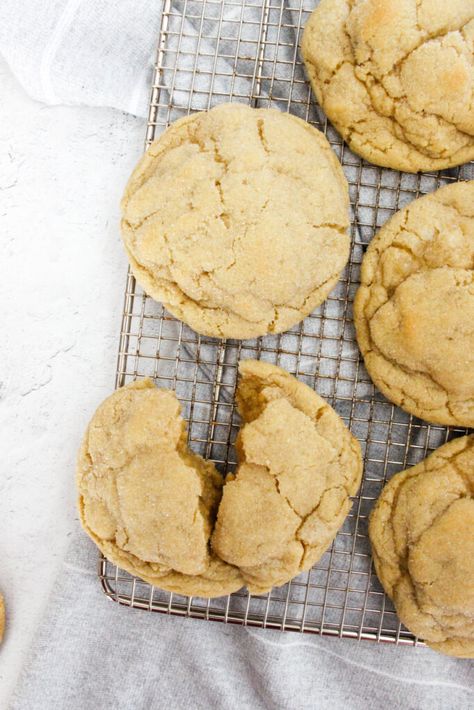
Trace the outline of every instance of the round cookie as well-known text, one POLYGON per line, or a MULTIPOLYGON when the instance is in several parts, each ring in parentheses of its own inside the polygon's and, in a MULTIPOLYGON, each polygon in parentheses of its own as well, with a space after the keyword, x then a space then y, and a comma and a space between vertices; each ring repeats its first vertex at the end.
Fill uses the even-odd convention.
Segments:
POLYGON ((239 434, 237 448, 240 462, 236 474, 230 476, 226 482, 211 543, 214 550, 222 559, 238 567, 250 592, 263 593, 290 580, 301 572, 309 569, 325 552, 348 514, 351 504, 350 497, 358 491, 362 470, 362 462, 359 444, 333 409, 310 388, 278 367, 260 361, 246 360, 239 364, 240 380, 237 392, 237 403, 244 425, 239 434))
POLYGON ((376 572, 386 592, 390 597, 402 622, 433 649, 450 655, 469 658, 474 656, 474 435, 457 438, 441 447, 419 464, 394 476, 384 488, 370 517, 369 532, 376 572))
POLYGON ((353 151, 374 164, 410 172, 445 169, 474 159, 474 0, 335 0, 322 0, 309 19, 303 36, 302 54, 311 83, 319 103, 333 124, 353 151))
POLYGON ((159 587, 173 592, 211 597, 225 595, 240 588, 243 583, 238 570, 216 558, 209 549, 209 540, 224 481, 211 462, 207 462, 187 449, 185 424, 180 415, 180 406, 172 391, 156 389, 150 379, 135 382, 118 390, 102 403, 89 424, 79 455, 77 477, 80 516, 83 527, 107 558, 122 568, 159 587))
POLYGON ((337 159, 324 135, 299 118, 270 109, 253 109, 241 104, 227 104, 177 120, 146 152, 131 176, 122 201, 122 234, 133 273, 148 294, 165 305, 170 312, 200 333, 209 336, 245 339, 284 331, 303 319, 326 298, 336 283, 349 257, 349 207, 347 182, 337 159))
POLYGON ((447 186, 416 200, 395 215, 373 238, 363 259, 360 286, 354 302, 354 319, 358 342, 371 378, 387 398, 407 411, 429 422, 446 425, 474 427, 474 181, 447 186))

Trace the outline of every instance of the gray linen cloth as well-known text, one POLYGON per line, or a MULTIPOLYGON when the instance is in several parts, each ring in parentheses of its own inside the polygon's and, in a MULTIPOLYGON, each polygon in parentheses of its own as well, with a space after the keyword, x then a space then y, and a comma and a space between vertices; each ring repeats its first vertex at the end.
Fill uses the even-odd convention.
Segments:
MULTIPOLYGON (((180 708, 378 708, 388 705, 393 708, 468 709, 474 704, 472 663, 443 657, 423 648, 400 648, 360 642, 244 628, 196 620, 176 618, 121 607, 105 598, 96 576, 97 550, 79 530, 69 551, 11 703, 12 710, 180 708)), ((24 0, 19 14, 17 0, 3 0, 0 9, 0 50, 30 95, 44 102, 109 106, 145 116, 161 7, 161 2, 122 0, 118 3, 92 0, 24 0)), ((235 0, 224 5, 223 17, 238 15, 239 3, 235 0)), ((256 14, 255 29, 261 12, 258 2, 246 2, 246 12, 256 14)), ((199 30, 192 18, 185 25, 190 38, 199 30)), ((179 13, 187 3, 175 2, 172 12, 179 13)), ((286 49, 292 57, 291 41, 286 49)), ((205 29, 212 36, 212 26, 205 29)))
POLYGON ((377 710, 383 707, 426 710, 467 709, 473 706, 472 663, 441 656, 427 649, 389 647, 366 642, 322 638, 267 630, 254 630, 198 620, 176 618, 123 607, 108 600, 102 593, 96 574, 97 550, 79 531, 68 555, 31 653, 12 701, 11 710, 88 710, 185 709, 290 708, 361 708, 377 710))

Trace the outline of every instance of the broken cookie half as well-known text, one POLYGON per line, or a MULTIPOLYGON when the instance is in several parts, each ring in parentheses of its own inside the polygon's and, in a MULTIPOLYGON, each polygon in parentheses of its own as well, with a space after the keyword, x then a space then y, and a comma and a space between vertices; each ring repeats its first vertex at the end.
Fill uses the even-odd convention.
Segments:
POLYGON ((240 568, 247 587, 252 593, 263 593, 275 586, 283 584, 310 567, 319 559, 333 540, 349 511, 350 497, 358 491, 362 470, 362 462, 359 444, 333 409, 310 388, 279 368, 261 361, 247 360, 240 363, 239 369, 241 377, 237 392, 238 409, 245 423, 239 434, 237 445, 240 463, 235 476, 231 476, 225 486, 212 539, 212 547, 222 559, 240 568))
POLYGON ((79 505, 83 527, 107 558, 122 568, 163 589, 189 595, 212 597, 228 594, 245 585, 253 593, 261 593, 286 582, 315 563, 330 544, 349 511, 350 499, 359 487, 362 465, 359 445, 332 408, 313 391, 280 368, 248 359, 240 364, 240 379, 237 392, 238 407, 244 423, 238 438, 239 467, 225 482, 212 464, 188 450, 186 443, 186 430, 177 399, 172 392, 155 388, 151 380, 137 381, 117 391, 100 406, 89 425, 79 456, 78 473, 79 505))
POLYGON ((178 593, 210 597, 224 595, 241 588, 243 582, 238 570, 217 558, 210 550, 209 542, 224 481, 213 465, 187 449, 185 424, 180 414, 180 405, 172 391, 155 388, 150 378, 134 382, 118 390, 102 403, 91 420, 79 453, 77 480, 80 516, 84 528, 106 557, 121 568, 161 588, 178 593))

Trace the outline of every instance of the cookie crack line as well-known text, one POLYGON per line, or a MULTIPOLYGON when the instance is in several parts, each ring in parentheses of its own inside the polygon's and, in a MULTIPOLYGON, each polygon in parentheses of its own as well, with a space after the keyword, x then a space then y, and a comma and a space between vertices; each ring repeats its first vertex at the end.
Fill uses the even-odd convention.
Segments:
MULTIPOLYGON (((395 124, 400 132, 403 136, 403 142, 413 148, 413 149, 426 157, 432 157, 429 152, 423 150, 423 146, 415 143, 410 139, 406 129, 399 121, 394 113, 387 116, 380 112, 373 103, 367 83, 354 72, 354 78, 364 86, 370 101, 371 110, 381 119, 387 118, 395 124)), ((352 124, 353 133, 357 133, 365 138, 365 143, 372 146, 376 150, 388 155, 393 148, 393 143, 385 148, 378 145, 366 135, 365 131, 358 131, 357 126, 362 123, 366 123, 366 119, 360 119, 352 124)), ((463 133, 472 141, 474 137, 470 134, 466 133, 458 128, 455 124, 448 121, 434 112, 429 112, 423 109, 415 111, 419 114, 436 117, 438 121, 455 128, 459 133, 463 133)), ((397 103, 404 101, 408 104, 406 94, 401 97, 397 97, 397 103)), ((453 155, 464 150, 465 145, 453 153, 453 155)), ((376 79, 375 75, 367 74, 368 78, 376 79)), ((395 141, 400 140, 394 132, 393 137, 395 141)), ((441 154, 437 159, 443 158, 446 155, 441 154)), ((392 101, 396 101, 394 97, 390 97, 392 101)), ((348 143, 351 136, 348 135, 348 143)))
MULTIPOLYGON (((389 71, 378 75, 367 73, 368 76, 380 83, 390 75, 397 71, 406 60, 415 52, 429 42, 443 38, 450 34, 459 34, 461 35, 466 26, 471 23, 474 18, 474 16, 464 23, 458 28, 454 30, 450 30, 447 26, 441 28, 437 31, 432 33, 427 32, 418 26, 417 28, 420 33, 426 32, 425 36, 421 38, 417 44, 409 50, 393 64, 389 71)), ((351 47, 353 52, 354 62, 354 66, 362 67, 373 62, 373 54, 374 50, 371 46, 371 57, 360 64, 356 64, 354 55, 352 38, 349 33, 347 36, 350 37, 351 47)), ((457 48, 453 46, 452 49, 456 50, 457 48)), ((391 96, 391 98, 399 98, 397 97, 391 96)), ((463 41, 465 41, 463 36, 463 41)))
POLYGON ((463 451, 459 452, 456 456, 449 460, 449 462, 454 468, 457 474, 460 478, 465 486, 467 490, 467 497, 474 498, 474 478, 459 466, 457 459, 464 453, 464 449, 463 451))
MULTIPOLYGON (((398 226, 398 230, 394 235, 393 240, 385 245, 379 244, 379 240, 374 237, 369 246, 373 261, 374 253, 380 259, 386 249, 396 248, 403 251, 413 258, 418 263, 418 267, 408 274, 404 280, 397 284, 397 288, 409 277, 420 272, 445 267, 449 269, 455 268, 446 264, 440 265, 431 265, 426 261, 424 252, 418 255, 407 244, 397 241, 399 235, 404 235, 415 238, 418 242, 426 248, 437 238, 443 236, 440 230, 434 223, 432 227, 434 235, 428 239, 422 237, 413 224, 408 227, 408 221, 412 215, 412 211, 420 200, 428 198, 448 211, 452 211, 455 215, 467 220, 473 219, 473 215, 462 212, 457 204, 445 202, 441 199, 445 188, 452 188, 456 185, 467 185, 474 184, 474 181, 459 181, 453 185, 445 185, 432 193, 426 193, 415 199, 406 207, 392 215, 379 229, 375 236, 385 233, 385 229, 390 229, 393 219, 403 217, 403 222, 398 226)), ((377 272, 370 278, 362 278, 362 285, 368 289, 373 286, 377 276, 377 272)), ((386 301, 377 308, 372 317, 386 302, 386 301)), ((391 289, 385 288, 388 294, 391 289)), ((474 261, 472 271, 474 276, 474 261)))
MULTIPOLYGON (((386 91, 386 89, 382 82, 390 75, 395 73, 407 60, 412 54, 429 42, 445 37, 449 34, 459 34, 462 36, 463 29, 474 19, 474 15, 457 30, 450 30, 443 28, 432 34, 428 33, 416 46, 412 48, 394 64, 388 72, 383 73, 379 76, 369 72, 366 73, 368 81, 362 80, 370 97, 370 91, 369 80, 372 79, 386 91)), ((430 112, 425 109, 420 109, 415 111, 425 115, 434 116, 442 122, 454 127, 461 133, 472 139, 473 135, 462 130, 454 122, 452 123, 435 112, 430 112)), ((389 116, 398 126, 402 132, 405 140, 418 150, 420 150, 419 146, 411 142, 406 135, 402 125, 399 122, 393 113, 389 116)), ((391 99, 394 101, 402 99, 409 102, 406 94, 400 96, 396 95, 392 95, 387 92, 391 99)), ((371 107, 378 116, 383 117, 385 116, 377 110, 371 99, 371 107)), ((354 60, 354 66, 361 67, 372 62, 373 56, 360 65, 356 65, 354 60)), ((353 51, 352 37, 351 44, 353 51)), ((453 45, 452 49, 457 50, 453 45)))
POLYGON ((259 139, 266 154, 266 155, 270 155, 271 151, 265 135, 264 126, 264 119, 257 119, 257 127, 258 131, 259 139))
POLYGON ((306 551, 306 545, 304 541, 298 535, 299 531, 307 518, 306 516, 301 516, 294 507, 291 502, 288 496, 285 495, 281 492, 279 479, 277 475, 272 473, 270 469, 267 469, 273 478, 275 487, 278 494, 286 503, 291 511, 299 518, 300 524, 292 537, 294 541, 301 544, 301 555, 298 564, 298 568, 300 569, 303 562, 306 551))
POLYGON ((284 495, 281 490, 280 485, 280 481, 278 475, 271 470, 271 469, 267 467, 268 472, 272 476, 276 490, 279 496, 286 502, 288 506, 291 510, 301 521, 305 518, 299 513, 297 511, 292 504, 288 496, 284 495))

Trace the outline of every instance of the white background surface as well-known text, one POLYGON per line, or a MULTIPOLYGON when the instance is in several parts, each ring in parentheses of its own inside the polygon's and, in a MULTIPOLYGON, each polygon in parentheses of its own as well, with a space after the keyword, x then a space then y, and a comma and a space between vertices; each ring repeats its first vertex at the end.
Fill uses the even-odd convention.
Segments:
POLYGON ((30 644, 76 522, 74 483, 74 461, 82 432, 95 407, 113 388, 126 262, 119 235, 119 199, 127 177, 143 146, 144 121, 111 109, 48 107, 28 99, 4 63, 0 63, 0 229, 2 248, 0 259, 1 334, 0 343, 0 586, 7 604, 7 631, 0 653, 0 708, 5 707, 30 644))

